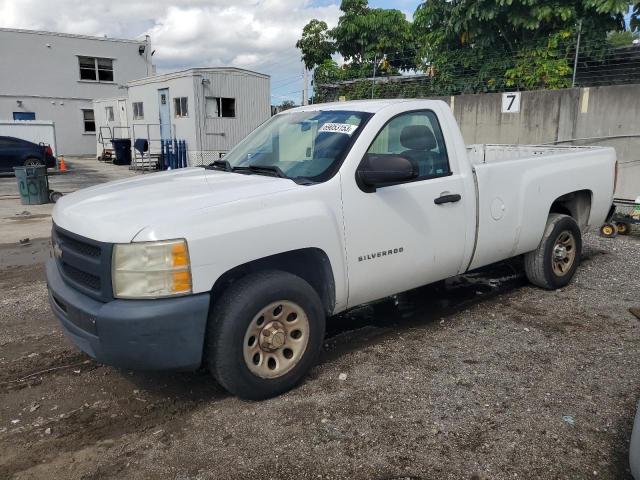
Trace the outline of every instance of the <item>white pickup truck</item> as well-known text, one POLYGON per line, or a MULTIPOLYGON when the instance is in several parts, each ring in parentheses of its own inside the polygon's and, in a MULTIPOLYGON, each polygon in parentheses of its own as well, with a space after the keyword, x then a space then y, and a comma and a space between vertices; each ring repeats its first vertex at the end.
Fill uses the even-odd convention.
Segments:
POLYGON ((261 399, 292 389, 312 365, 323 343, 326 317, 355 306, 523 254, 526 273, 532 284, 552 290, 568 284, 581 260, 581 232, 603 223, 611 210, 616 172, 615 151, 611 148, 478 145, 466 146, 450 109, 444 102, 425 100, 379 100, 305 106, 276 115, 253 132, 228 155, 208 166, 141 176, 85 189, 62 198, 53 210, 52 258, 46 266, 51 305, 73 343, 100 362, 130 369, 196 369, 204 364, 227 390, 243 398, 261 399))

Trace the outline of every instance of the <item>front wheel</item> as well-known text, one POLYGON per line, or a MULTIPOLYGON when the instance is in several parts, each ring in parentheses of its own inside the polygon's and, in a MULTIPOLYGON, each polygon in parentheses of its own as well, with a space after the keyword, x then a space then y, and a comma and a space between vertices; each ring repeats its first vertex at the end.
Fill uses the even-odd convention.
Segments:
POLYGON ((558 289, 568 284, 574 275, 580 261, 582 246, 581 232, 577 223, 571 216, 559 214, 549 214, 543 237, 537 249, 526 254, 524 258, 525 270, 527 277, 532 284, 546 289, 558 289))
POLYGON ((281 271, 272 271, 253 274, 234 282, 215 305, 211 313, 207 333, 207 362, 210 370, 219 383, 231 393, 243 398, 256 400, 276 396, 294 387, 304 376, 315 361, 323 342, 325 327, 325 314, 321 301, 314 289, 300 277, 281 271))

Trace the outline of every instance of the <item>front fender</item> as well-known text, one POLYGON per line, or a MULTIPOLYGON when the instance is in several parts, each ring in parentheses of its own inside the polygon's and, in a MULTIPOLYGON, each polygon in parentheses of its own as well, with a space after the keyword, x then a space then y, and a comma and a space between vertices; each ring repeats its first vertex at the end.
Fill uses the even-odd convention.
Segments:
POLYGON ((233 268, 259 259, 286 252, 306 248, 316 248, 322 250, 328 257, 334 277, 336 300, 335 311, 342 309, 346 306, 347 292, 347 279, 344 260, 345 254, 339 175, 322 184, 242 200, 204 209, 185 212, 184 216, 177 220, 144 228, 133 241, 146 241, 171 238, 186 238, 191 258, 194 294, 209 291, 222 275, 233 268))

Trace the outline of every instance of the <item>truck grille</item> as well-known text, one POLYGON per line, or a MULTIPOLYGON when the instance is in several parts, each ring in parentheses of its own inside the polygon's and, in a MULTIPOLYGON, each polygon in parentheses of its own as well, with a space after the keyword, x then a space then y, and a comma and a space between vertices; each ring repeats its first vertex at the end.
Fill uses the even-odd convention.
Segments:
POLYGON ((100 301, 107 301, 113 298, 111 284, 111 264, 112 244, 95 241, 72 233, 61 228, 54 224, 52 235, 52 241, 54 245, 54 253, 59 270, 64 280, 73 287, 100 301))

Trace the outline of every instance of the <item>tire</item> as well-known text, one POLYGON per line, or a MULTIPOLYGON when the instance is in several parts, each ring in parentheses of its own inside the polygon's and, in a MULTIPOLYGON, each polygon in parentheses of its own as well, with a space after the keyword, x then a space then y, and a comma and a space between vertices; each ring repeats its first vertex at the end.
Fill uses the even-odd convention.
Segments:
POLYGON ((41 159, 39 159, 35 157, 28 157, 24 162, 24 166, 26 167, 39 166, 44 166, 44 164, 41 159))
POLYGON ((325 312, 318 294, 308 283, 299 277, 283 271, 268 271, 249 275, 235 282, 227 289, 211 311, 207 328, 206 359, 209 370, 221 385, 231 393, 245 399, 258 400, 276 396, 289 390, 298 384, 314 363, 323 345, 325 329, 325 312))
POLYGON ((618 231, 616 225, 612 223, 606 223, 601 226, 599 231, 600 235, 601 236, 605 238, 613 238, 618 235, 618 231))
POLYGON ((553 213, 549 215, 543 237, 537 249, 524 255, 524 262, 526 275, 530 282, 539 287, 551 290, 566 286, 571 280, 579 264, 582 247, 581 233, 578 225, 572 217, 566 215, 553 213))
POLYGON ((631 224, 630 224, 626 222, 616 222, 615 225, 618 234, 623 235, 629 235, 631 230, 631 224))

